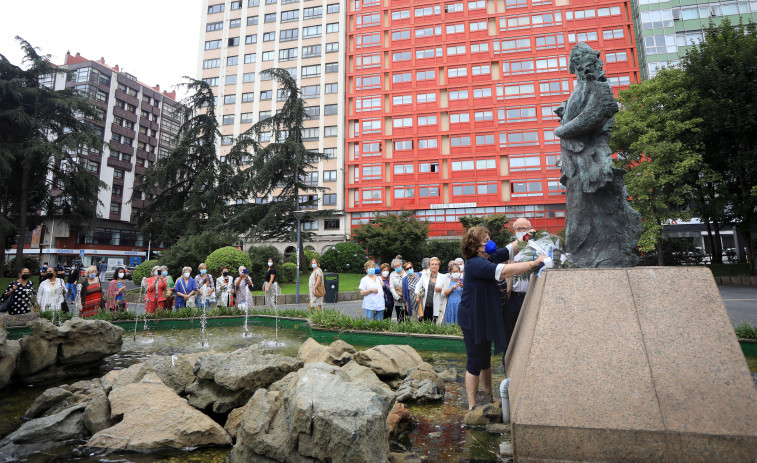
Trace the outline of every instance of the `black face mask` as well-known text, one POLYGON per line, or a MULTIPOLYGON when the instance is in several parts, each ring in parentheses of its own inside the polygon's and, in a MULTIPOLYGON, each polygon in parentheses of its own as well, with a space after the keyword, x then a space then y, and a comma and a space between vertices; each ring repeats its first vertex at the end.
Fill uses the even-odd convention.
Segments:
POLYGON ((226 271, 224 271, 223 274, 224 277, 227 277, 229 273, 226 271))
POLYGON ((30 278, 30 274, 22 274, 20 279, 27 280, 30 278))
POLYGON ((49 278, 53 277, 54 274, 52 272, 48 272, 45 274, 47 278, 49 278))

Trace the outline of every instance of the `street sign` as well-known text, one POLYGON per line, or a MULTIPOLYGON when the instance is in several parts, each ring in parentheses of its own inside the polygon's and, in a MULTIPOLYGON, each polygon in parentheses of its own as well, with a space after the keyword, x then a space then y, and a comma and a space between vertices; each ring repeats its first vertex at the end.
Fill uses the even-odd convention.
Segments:
POLYGON ((83 258, 85 253, 85 252, 83 249, 79 251, 79 254, 81 258, 83 258))

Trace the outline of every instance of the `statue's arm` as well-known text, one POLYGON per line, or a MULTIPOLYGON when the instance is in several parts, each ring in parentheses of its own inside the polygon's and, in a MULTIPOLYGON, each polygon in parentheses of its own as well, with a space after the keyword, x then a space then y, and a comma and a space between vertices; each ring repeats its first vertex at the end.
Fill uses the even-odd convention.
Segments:
POLYGON ((613 97, 611 88, 607 85, 596 86, 589 98, 580 114, 555 130, 555 135, 562 139, 566 139, 575 138, 584 135, 595 133, 600 130, 603 126, 618 110, 617 105, 613 97))

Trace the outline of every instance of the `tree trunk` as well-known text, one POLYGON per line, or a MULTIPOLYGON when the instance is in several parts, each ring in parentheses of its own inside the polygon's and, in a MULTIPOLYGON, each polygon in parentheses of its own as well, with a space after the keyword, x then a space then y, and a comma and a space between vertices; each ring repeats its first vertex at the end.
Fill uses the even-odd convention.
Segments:
POLYGON ((714 239, 711 223, 709 217, 703 217, 702 219, 705 224, 707 232, 707 240, 710 244, 710 251, 711 259, 710 263, 712 263, 712 256, 714 253, 715 244, 714 239))
POLYGON ((662 236, 658 236, 656 244, 657 260, 657 265, 659 266, 663 266, 665 265, 664 261, 663 250, 663 244, 662 240, 663 240, 662 236))
POLYGON ((17 249, 14 269, 16 274, 21 272, 23 265, 23 252, 26 239, 27 229, 28 190, 29 178, 31 166, 29 164, 30 160, 27 159, 22 161, 22 174, 20 191, 19 212, 19 238, 16 247, 17 249))
POLYGON ((711 263, 716 264, 723 264, 721 237, 720 232, 720 225, 718 221, 713 221, 714 237, 714 243, 712 259, 711 263))

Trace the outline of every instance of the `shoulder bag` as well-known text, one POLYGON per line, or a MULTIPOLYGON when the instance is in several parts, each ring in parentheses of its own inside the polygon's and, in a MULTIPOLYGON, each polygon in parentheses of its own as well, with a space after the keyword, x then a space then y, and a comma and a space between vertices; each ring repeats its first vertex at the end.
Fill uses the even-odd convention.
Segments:
POLYGON ((313 293, 316 298, 320 298, 325 296, 325 285, 323 275, 321 272, 320 279, 320 284, 314 287, 313 293))

